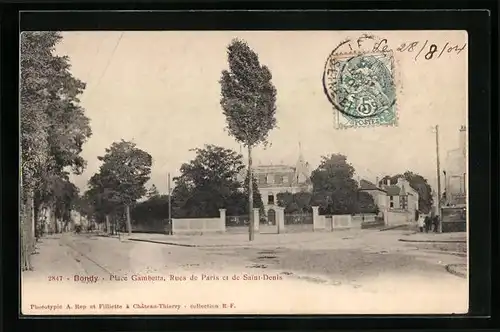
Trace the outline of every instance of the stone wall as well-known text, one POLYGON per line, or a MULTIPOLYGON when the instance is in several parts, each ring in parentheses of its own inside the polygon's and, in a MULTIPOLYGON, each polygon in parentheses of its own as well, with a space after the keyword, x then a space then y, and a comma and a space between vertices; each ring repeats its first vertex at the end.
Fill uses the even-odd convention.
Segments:
POLYGON ((172 232, 174 235, 181 234, 194 234, 217 233, 222 233, 226 231, 226 210, 221 208, 220 213, 220 217, 216 218, 178 218, 172 219, 172 232))
POLYGON ((327 217, 323 215, 319 215, 319 207, 316 206, 312 207, 313 213, 313 231, 332 231, 338 229, 347 229, 352 227, 352 215, 334 215, 330 217, 327 217))
POLYGON ((385 225, 388 226, 396 226, 400 225, 409 224, 415 216, 411 216, 411 212, 405 211, 389 210, 384 213, 385 225))

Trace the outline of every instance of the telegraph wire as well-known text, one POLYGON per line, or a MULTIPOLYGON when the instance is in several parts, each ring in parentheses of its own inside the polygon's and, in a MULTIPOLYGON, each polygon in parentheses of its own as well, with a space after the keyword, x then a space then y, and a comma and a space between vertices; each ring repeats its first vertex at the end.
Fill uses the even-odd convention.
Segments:
MULTIPOLYGON (((110 56, 108 59, 108 61, 97 82, 91 92, 93 92, 100 84, 102 79, 105 75, 114 57, 120 43, 123 37, 124 33, 123 31, 122 31, 119 36, 110 56)), ((88 98, 90 98, 91 93, 88 98)))

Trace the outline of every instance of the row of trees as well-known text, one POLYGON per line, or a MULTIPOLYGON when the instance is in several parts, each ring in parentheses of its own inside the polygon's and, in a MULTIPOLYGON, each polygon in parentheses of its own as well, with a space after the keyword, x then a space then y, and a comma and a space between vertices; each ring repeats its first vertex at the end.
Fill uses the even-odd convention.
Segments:
MULTIPOLYGON (((124 220, 128 232, 131 232, 132 219, 139 223, 154 223, 161 219, 168 218, 169 200, 168 195, 160 195, 158 191, 154 186, 148 191, 145 185, 150 177, 152 158, 148 153, 138 148, 131 142, 121 141, 113 144, 99 160, 103 161, 99 171, 89 179, 89 188, 82 197, 82 204, 78 207, 81 213, 98 222, 106 222, 108 231, 117 219, 120 223, 124 220), (146 200, 140 203, 136 201, 145 196, 146 200)), ((232 150, 212 145, 207 145, 203 148, 194 149, 196 154, 194 159, 180 166, 181 175, 173 179, 176 185, 172 193, 172 215, 178 218, 189 217, 214 217, 219 215, 219 208, 226 208, 229 215, 248 214, 248 207, 247 202, 249 175, 245 178, 244 191, 240 190, 242 185, 238 180, 238 176, 244 168, 243 157, 232 150)), ((254 179, 253 188, 254 206, 263 208, 262 201, 254 179)))
MULTIPOLYGON (((147 192, 145 185, 149 178, 151 159, 148 153, 139 149, 129 142, 122 141, 113 145, 100 160, 104 161, 99 172, 92 177, 89 182, 90 189, 84 194, 93 207, 93 218, 101 222, 109 222, 110 217, 126 220, 127 231, 131 231, 131 219, 144 224, 156 224, 158 220, 168 218, 169 200, 167 195, 160 195, 154 186, 147 192), (139 204, 135 202, 146 194, 147 199, 139 204), (132 205, 131 214, 125 212, 132 205)), ((239 183, 239 175, 245 171, 243 156, 232 150, 213 145, 206 145, 206 147, 194 149, 195 155, 194 159, 182 165, 180 169, 180 175, 174 179, 176 185, 172 193, 172 216, 178 218, 215 217, 219 215, 219 209, 225 208, 228 216, 247 215, 249 210, 246 198, 249 194, 249 175, 247 171, 244 183, 239 183)), ((312 173, 313 192, 283 193, 278 195, 278 205, 283 206, 286 213, 310 213, 312 205, 319 205, 321 213, 332 214, 339 213, 376 212, 376 207, 370 195, 358 192, 358 184, 353 179, 354 169, 341 154, 323 158, 322 164, 312 173)), ((253 205, 260 208, 263 216, 263 202, 254 177, 252 188, 253 205)))
POLYGON ((20 39, 20 106, 21 130, 20 134, 21 154, 21 177, 20 218, 22 269, 31 269, 30 256, 34 249, 34 244, 40 230, 39 216, 47 212, 54 231, 59 231, 60 221, 69 222, 71 209, 78 199, 78 190, 69 180, 70 173, 80 174, 87 164, 80 155, 83 145, 92 134, 89 122, 78 98, 85 88, 85 83, 72 76, 68 57, 54 55, 55 47, 62 37, 58 32, 24 32, 20 39))
MULTIPOLYGON (((169 211, 169 195, 160 195, 155 186, 147 191, 145 185, 149 178, 151 163, 151 157, 148 153, 137 148, 133 143, 123 141, 112 145, 100 159, 104 161, 99 172, 94 175, 89 182, 90 188, 84 196, 92 206, 93 217, 100 222, 106 222, 106 216, 128 221, 125 224, 130 232, 131 220, 144 224, 155 224, 160 220, 167 220, 169 211), (147 200, 139 203, 135 202, 145 195, 147 200), (132 206, 130 214, 125 213, 132 206)), ((239 175, 246 170, 241 155, 232 150, 213 145, 206 145, 205 147, 194 149, 195 157, 181 166, 179 176, 174 179, 176 185, 172 193, 172 216, 177 218, 218 217, 220 208, 225 208, 230 216, 247 215, 249 206, 247 202, 249 178, 248 172, 243 184, 238 181, 239 175)), ((323 158, 319 166, 312 172, 311 179, 313 186, 312 192, 286 193, 279 194, 277 204, 285 208, 285 213, 311 213, 311 206, 319 206, 321 214, 377 213, 378 209, 369 193, 359 191, 359 184, 353 179, 355 170, 344 155, 334 154, 323 158)), ((407 172, 402 175, 409 181, 411 186, 419 192, 421 210, 425 213, 432 203, 429 186, 424 178, 411 172, 407 172)), ((255 179, 253 183, 253 205, 263 209, 263 203, 255 179)), ((383 177, 382 181, 388 179, 395 183, 399 175, 383 177)))

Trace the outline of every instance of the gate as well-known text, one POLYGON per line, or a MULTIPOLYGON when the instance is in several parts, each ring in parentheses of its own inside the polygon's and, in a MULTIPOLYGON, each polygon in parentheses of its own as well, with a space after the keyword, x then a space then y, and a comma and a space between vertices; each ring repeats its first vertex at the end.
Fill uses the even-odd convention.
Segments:
POLYGON ((269 209, 267 215, 267 217, 269 225, 276 225, 276 213, 274 209, 269 209))

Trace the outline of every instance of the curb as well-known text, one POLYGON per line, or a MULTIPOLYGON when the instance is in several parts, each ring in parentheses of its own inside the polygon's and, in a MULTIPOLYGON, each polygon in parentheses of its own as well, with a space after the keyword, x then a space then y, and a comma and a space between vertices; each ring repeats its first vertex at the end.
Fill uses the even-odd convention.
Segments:
POLYGON ((455 256, 463 258, 467 258, 467 253, 457 252, 448 251, 430 250, 425 250, 423 251, 435 254, 443 254, 455 256))
POLYGON ((171 242, 158 241, 152 240, 147 240, 130 238, 128 240, 130 241, 143 242, 159 244, 170 245, 186 247, 203 247, 199 245, 187 244, 183 244, 171 242))
POLYGON ((129 238, 128 241, 144 242, 151 243, 167 245, 186 247, 197 248, 230 248, 241 247, 245 247, 245 245, 233 244, 235 245, 229 244, 231 245, 221 244, 206 244, 204 245, 190 244, 171 242, 161 241, 151 240, 139 239, 129 238))
MULTIPOLYGON (((185 247, 198 248, 245 248, 253 246, 250 242, 250 244, 208 244, 202 245, 194 244, 190 244, 171 242, 163 241, 149 240, 143 239, 129 238, 128 241, 144 242, 149 243, 168 245, 185 247)), ((257 247, 262 246, 270 246, 268 245, 274 246, 279 244, 272 244, 265 243, 256 245, 257 247)))
POLYGON ((391 230, 395 229, 408 228, 408 225, 397 225, 395 226, 391 226, 382 228, 378 231, 384 231, 391 230))
POLYGON ((411 240, 403 239, 399 239, 397 240, 401 242, 420 243, 467 243, 467 241, 459 240, 411 240))
POLYGON ((448 264, 450 265, 446 265, 446 271, 458 277, 465 278, 466 280, 467 276, 467 273, 462 273, 464 272, 457 271, 456 267, 462 266, 466 264, 448 264))

